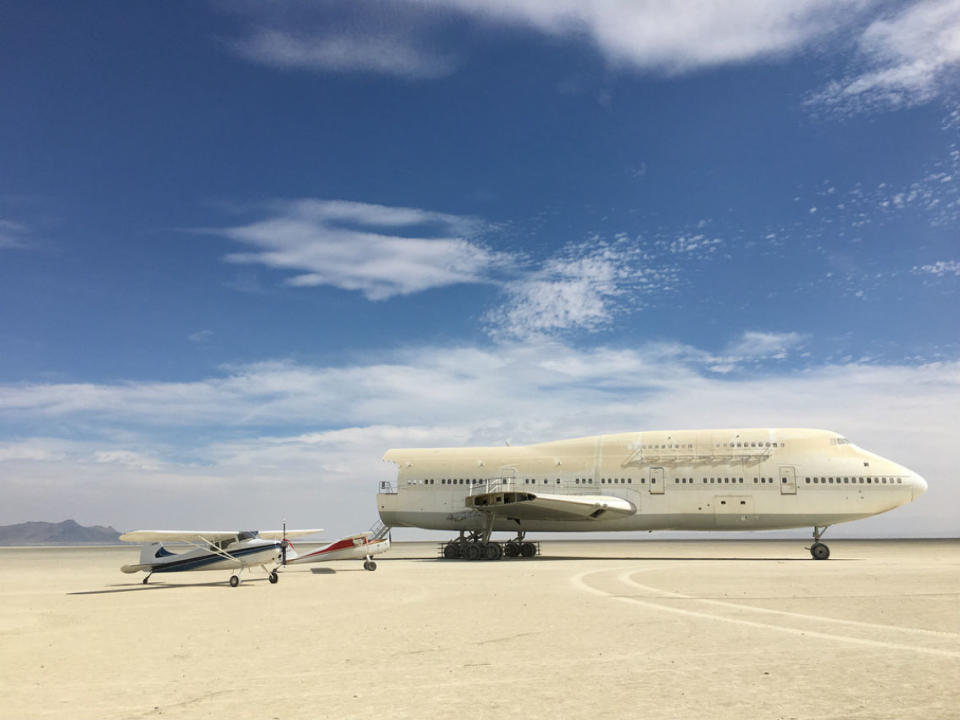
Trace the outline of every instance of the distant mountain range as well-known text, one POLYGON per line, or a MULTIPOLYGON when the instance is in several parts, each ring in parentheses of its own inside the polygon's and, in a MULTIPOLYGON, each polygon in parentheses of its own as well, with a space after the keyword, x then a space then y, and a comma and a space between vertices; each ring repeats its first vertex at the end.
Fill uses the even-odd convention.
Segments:
POLYGON ((112 527, 96 526, 83 526, 70 519, 59 523, 43 522, 28 522, 14 525, 0 526, 0 546, 27 545, 86 545, 119 544, 119 532, 112 527))

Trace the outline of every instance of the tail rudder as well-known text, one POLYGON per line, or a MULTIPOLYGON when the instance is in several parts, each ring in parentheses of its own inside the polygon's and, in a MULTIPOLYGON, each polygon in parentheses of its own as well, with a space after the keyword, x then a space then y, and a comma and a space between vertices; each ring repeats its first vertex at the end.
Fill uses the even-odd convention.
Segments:
POLYGON ((162 543, 157 542, 141 546, 140 559, 140 564, 154 564, 161 558, 175 554, 164 547, 162 543))

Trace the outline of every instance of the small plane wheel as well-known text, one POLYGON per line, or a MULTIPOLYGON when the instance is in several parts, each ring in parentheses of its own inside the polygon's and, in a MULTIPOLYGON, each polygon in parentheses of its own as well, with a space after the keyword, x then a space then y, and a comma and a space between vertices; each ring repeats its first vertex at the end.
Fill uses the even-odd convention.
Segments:
POLYGON ((446 559, 456 559, 461 557, 462 555, 461 551, 458 545, 453 542, 451 542, 444 546, 443 553, 443 557, 446 559))
POLYGON ((503 550, 499 543, 495 542, 487 542, 484 549, 486 560, 499 560, 503 555, 503 550))
POLYGON ((534 543, 529 542, 525 542, 521 544, 521 553, 524 558, 533 558, 536 554, 536 547, 534 543))
POLYGON ((377 566, 375 561, 370 560, 364 562, 363 566, 365 570, 370 571, 375 571, 377 566))
POLYGON ((270 573, 268 577, 270 583, 275 585, 278 581, 279 577, 278 578, 278 573, 275 571, 270 572, 270 573))
POLYGON ((229 580, 229 583, 231 587, 236 587, 238 586, 240 582, 240 578, 236 575, 232 575, 229 580))
POLYGON ((511 558, 520 556, 521 551, 521 547, 519 542, 513 541, 508 541, 504 547, 504 555, 511 558))
POLYGON ((471 542, 466 546, 464 555, 467 560, 478 560, 485 555, 482 543, 476 542, 471 542))
POLYGON ((830 550, 826 544, 819 542, 815 542, 810 548, 812 558, 816 560, 827 560, 830 556, 830 550))

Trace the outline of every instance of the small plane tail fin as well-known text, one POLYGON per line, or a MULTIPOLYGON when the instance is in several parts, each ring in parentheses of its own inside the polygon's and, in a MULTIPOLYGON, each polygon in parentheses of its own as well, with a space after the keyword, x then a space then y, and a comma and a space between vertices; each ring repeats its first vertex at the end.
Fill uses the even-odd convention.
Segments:
POLYGON ((164 557, 170 556, 175 554, 167 549, 159 542, 147 544, 142 546, 140 556, 140 564, 145 565, 154 564, 159 560, 164 557))

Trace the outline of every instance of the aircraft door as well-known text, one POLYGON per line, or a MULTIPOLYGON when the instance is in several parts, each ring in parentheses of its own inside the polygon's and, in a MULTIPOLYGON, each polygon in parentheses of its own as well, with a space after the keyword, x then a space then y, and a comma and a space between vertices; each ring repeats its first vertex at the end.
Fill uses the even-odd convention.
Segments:
POLYGON ((650 483, 649 488, 651 494, 664 494, 665 485, 664 478, 664 469, 661 467, 652 467, 650 470, 650 483))
POLYGON ((797 491, 796 478, 796 471, 794 467, 784 466, 779 467, 780 491, 782 495, 795 495, 797 491))

